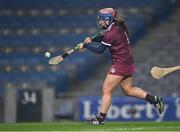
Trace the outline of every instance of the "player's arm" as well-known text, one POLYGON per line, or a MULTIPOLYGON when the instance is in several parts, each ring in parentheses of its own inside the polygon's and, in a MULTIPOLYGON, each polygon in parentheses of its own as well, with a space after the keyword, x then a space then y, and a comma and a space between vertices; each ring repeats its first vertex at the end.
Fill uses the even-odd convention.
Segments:
POLYGON ((101 54, 105 51, 108 46, 105 45, 100 43, 95 43, 97 44, 92 44, 84 45, 83 47, 87 49, 96 53, 101 54))
POLYGON ((101 43, 103 39, 104 35, 103 35, 96 37, 91 40, 93 42, 97 42, 101 43))
POLYGON ((102 41, 103 39, 103 35, 101 36, 99 36, 92 39, 89 37, 88 37, 83 41, 87 43, 86 45, 80 44, 79 47, 80 45, 80 49, 85 48, 96 53, 101 54, 106 50, 107 46, 100 43, 102 41), (99 43, 91 44, 89 44, 93 42, 99 42, 99 43))

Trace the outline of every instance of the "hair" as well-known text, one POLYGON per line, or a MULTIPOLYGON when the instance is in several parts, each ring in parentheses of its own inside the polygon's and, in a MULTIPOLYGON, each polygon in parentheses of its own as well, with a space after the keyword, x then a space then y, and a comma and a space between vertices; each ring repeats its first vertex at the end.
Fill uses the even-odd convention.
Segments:
POLYGON ((121 30, 125 32, 126 32, 126 33, 129 37, 130 33, 128 27, 126 23, 123 15, 117 10, 115 10, 115 18, 114 19, 115 25, 117 25, 120 29, 121 30))

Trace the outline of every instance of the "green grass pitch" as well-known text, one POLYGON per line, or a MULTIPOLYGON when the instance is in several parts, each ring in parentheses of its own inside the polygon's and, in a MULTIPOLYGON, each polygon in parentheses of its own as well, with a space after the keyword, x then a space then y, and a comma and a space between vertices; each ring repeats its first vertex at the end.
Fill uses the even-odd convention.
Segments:
POLYGON ((83 122, 79 123, 71 122, 57 122, 55 123, 15 123, 9 124, 1 123, 0 126, 0 131, 92 131, 125 131, 123 132, 132 131, 172 131, 180 131, 180 122, 108 122, 104 125, 96 126, 88 125, 87 123, 83 122))

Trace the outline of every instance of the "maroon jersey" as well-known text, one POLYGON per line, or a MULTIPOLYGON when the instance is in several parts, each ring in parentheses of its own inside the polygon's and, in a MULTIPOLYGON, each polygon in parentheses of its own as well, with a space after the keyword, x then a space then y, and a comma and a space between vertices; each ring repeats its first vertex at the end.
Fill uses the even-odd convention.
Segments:
POLYGON ((119 26, 118 28, 114 23, 112 23, 107 30, 104 35, 103 39, 101 43, 109 46, 110 51, 112 56, 112 61, 114 65, 114 63, 118 64, 116 63, 123 65, 132 65, 134 62, 131 49, 129 43, 129 39, 126 33, 124 32, 119 30, 119 26))
POLYGON ((131 49, 129 42, 129 40, 128 36, 125 32, 120 30, 118 26, 116 26, 113 22, 108 28, 104 35, 103 39, 101 43, 105 45, 108 45, 109 47, 112 58, 112 66, 109 73, 115 74, 126 75, 133 74, 135 70, 134 61, 131 49), (119 73, 116 73, 117 72, 119 73))

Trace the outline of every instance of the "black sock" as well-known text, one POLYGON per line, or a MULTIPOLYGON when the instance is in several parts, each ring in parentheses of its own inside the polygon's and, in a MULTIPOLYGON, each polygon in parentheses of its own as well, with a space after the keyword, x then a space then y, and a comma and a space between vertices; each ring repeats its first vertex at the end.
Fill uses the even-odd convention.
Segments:
POLYGON ((146 94, 145 99, 146 100, 152 104, 156 104, 156 102, 155 97, 149 94, 146 94))
POLYGON ((106 117, 106 113, 103 113, 101 111, 98 117, 98 120, 102 122, 104 121, 106 117))

